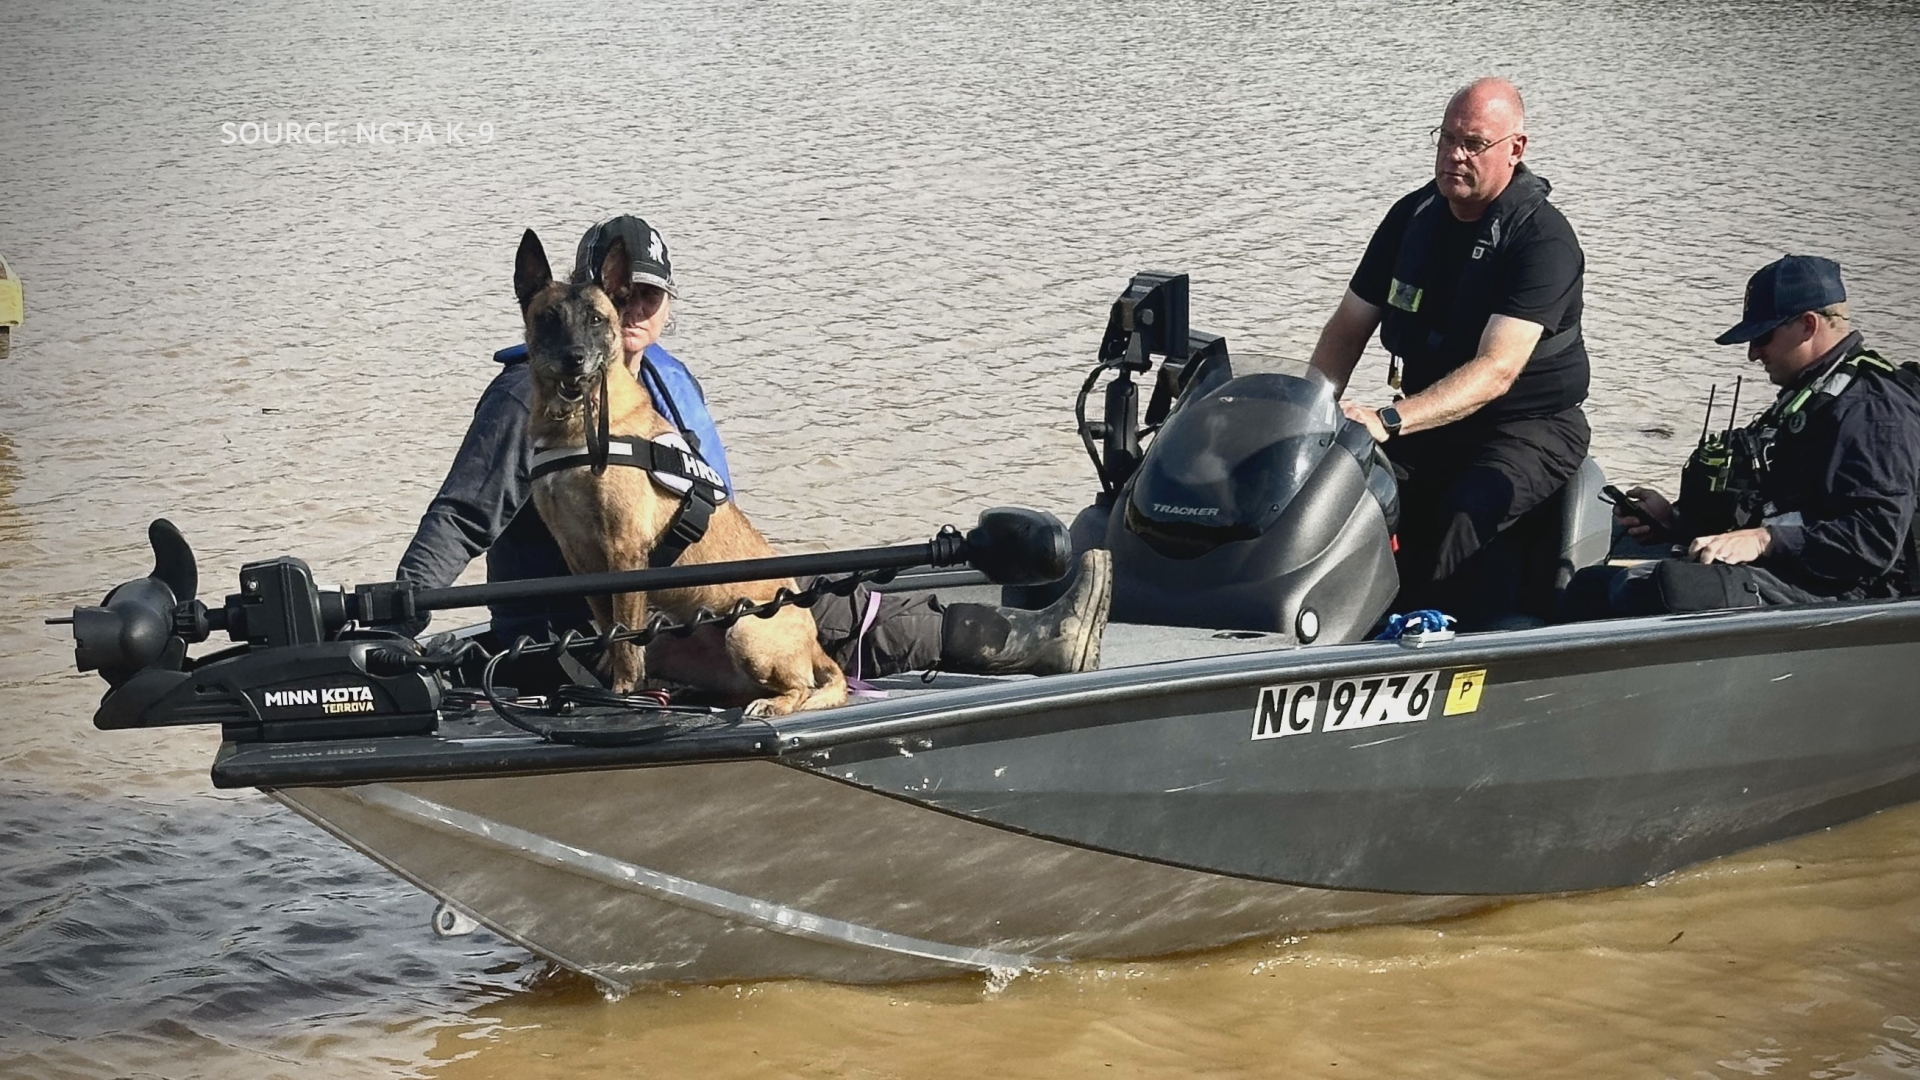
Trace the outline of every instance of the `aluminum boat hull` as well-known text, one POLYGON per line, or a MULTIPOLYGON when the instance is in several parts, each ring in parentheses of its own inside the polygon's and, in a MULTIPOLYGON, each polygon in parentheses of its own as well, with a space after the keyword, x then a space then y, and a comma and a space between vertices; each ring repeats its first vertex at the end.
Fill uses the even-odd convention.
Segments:
POLYGON ((790 976, 868 983, 1084 959, 1147 956, 1343 924, 1429 919, 1508 899, 1636 884, 1690 864, 1920 798, 1920 602, 1904 601, 1639 620, 1477 635, 1420 650, 1376 643, 1283 650, 1186 631, 1115 627, 1109 651, 1134 662, 1086 674, 974 684, 765 722, 711 721, 644 746, 587 748, 497 734, 224 748, 214 776, 222 786, 258 785, 398 873, 515 941, 612 986, 790 976), (1369 685, 1379 694, 1402 678, 1400 712, 1354 713, 1369 685), (1427 675, 1429 695, 1416 715, 1403 694, 1427 675))
POLYGON ((1082 958, 1160 955, 1295 929, 1432 918, 1486 904, 1485 898, 1414 896, 1306 888, 1217 875, 1118 856, 994 827, 771 762, 745 761, 555 775, 279 790, 276 798, 510 939, 616 989, 646 982, 704 982, 795 977, 854 983, 915 980, 980 970, 1017 970, 1082 958))

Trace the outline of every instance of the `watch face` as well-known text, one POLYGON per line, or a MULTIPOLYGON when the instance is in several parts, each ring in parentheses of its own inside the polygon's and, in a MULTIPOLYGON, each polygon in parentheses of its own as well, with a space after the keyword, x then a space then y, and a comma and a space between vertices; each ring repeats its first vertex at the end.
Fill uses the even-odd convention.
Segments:
POLYGON ((1382 423, 1391 434, 1397 434, 1402 422, 1396 408, 1391 405, 1378 410, 1378 415, 1382 423))

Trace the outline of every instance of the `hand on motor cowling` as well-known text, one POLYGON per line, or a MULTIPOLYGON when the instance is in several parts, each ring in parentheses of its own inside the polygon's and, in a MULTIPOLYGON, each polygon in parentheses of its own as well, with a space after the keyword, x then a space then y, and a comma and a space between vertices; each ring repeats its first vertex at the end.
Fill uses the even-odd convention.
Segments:
POLYGON ((1386 443, 1391 436, 1379 418, 1377 410, 1357 404, 1349 399, 1341 399, 1340 406, 1343 414, 1349 419, 1366 427, 1376 443, 1386 443))
POLYGON ((1771 536, 1765 526, 1733 531, 1695 539, 1689 546, 1688 557, 1698 562, 1709 564, 1716 563, 1740 564, 1752 562, 1764 554, 1770 543, 1771 536))
MULTIPOLYGON (((1635 487, 1627 490, 1625 494, 1636 501, 1667 535, 1677 532, 1675 511, 1670 501, 1656 490, 1646 487, 1635 487)), ((1616 506, 1615 514, 1635 541, 1643 544, 1655 542, 1655 528, 1621 507, 1616 506)))

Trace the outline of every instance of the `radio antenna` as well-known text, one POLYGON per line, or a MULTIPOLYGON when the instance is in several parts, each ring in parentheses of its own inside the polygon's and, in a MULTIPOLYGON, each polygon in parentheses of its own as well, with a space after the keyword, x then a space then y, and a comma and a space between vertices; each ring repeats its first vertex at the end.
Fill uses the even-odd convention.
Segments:
POLYGON ((1737 426, 1739 397, 1742 384, 1743 376, 1736 376, 1736 382, 1733 394, 1729 424, 1727 430, 1729 439, 1733 428, 1737 426))
POLYGON ((1702 431, 1699 441, 1701 445, 1705 446, 1709 434, 1711 419, 1711 415, 1717 390, 1717 384, 1712 384, 1710 388, 1709 400, 1703 420, 1702 431))

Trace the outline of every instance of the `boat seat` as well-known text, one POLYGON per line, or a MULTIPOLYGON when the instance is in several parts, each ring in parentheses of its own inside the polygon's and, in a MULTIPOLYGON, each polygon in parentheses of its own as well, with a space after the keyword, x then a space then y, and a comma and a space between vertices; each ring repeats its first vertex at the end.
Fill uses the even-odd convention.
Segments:
POLYGON ((1605 561, 1612 535, 1612 511, 1600 495, 1607 478, 1598 463, 1589 457, 1561 490, 1528 513, 1488 545, 1483 583, 1488 590, 1503 594, 1494 598, 1494 605, 1504 613, 1473 629, 1516 629, 1542 625, 1554 619, 1563 593, 1577 569, 1605 561))

